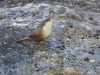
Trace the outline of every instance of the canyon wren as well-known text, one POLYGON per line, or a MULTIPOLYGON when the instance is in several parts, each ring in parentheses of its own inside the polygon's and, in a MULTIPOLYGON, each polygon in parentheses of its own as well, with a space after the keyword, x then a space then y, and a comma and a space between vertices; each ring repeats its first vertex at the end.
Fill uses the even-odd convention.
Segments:
POLYGON ((37 29, 30 34, 26 37, 18 40, 17 42, 21 42, 27 40, 32 42, 36 42, 41 43, 39 42, 43 41, 50 35, 52 27, 52 23, 54 19, 55 18, 48 18, 42 22, 40 26, 41 27, 37 27, 39 28, 37 29))

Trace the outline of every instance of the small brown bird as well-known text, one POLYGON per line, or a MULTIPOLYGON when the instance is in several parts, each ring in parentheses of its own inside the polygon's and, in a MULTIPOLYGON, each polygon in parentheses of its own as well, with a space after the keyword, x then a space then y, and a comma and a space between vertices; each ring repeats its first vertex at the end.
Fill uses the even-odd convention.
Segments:
POLYGON ((51 31, 52 28, 51 28, 53 20, 55 19, 53 18, 47 18, 47 19, 43 21, 39 28, 34 31, 26 37, 19 40, 16 42, 21 42, 26 40, 34 42, 38 42, 39 43, 44 40, 50 35, 51 31))

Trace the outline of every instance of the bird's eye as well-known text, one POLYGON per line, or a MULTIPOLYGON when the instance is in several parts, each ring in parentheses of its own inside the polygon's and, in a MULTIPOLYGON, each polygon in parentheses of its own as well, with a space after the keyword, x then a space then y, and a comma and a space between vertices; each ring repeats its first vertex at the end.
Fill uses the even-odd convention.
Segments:
POLYGON ((50 21, 50 20, 51 19, 47 20, 50 21))
POLYGON ((50 19, 47 19, 46 22, 51 21, 50 19))
POLYGON ((48 21, 47 19, 46 22, 48 21))

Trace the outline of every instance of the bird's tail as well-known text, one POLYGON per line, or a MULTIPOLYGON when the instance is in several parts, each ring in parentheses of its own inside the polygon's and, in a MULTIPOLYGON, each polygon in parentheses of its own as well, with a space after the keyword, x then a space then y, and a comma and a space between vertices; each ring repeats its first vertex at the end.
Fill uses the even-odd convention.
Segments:
POLYGON ((17 42, 21 42, 29 39, 29 37, 27 37, 17 40, 17 42))

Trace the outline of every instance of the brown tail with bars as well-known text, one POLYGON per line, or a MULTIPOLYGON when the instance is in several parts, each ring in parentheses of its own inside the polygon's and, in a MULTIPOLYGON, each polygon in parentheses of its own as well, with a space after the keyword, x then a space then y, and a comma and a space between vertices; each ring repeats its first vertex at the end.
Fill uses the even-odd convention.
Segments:
POLYGON ((29 39, 29 37, 24 37, 26 38, 23 38, 17 41, 19 44, 21 42, 29 39))

